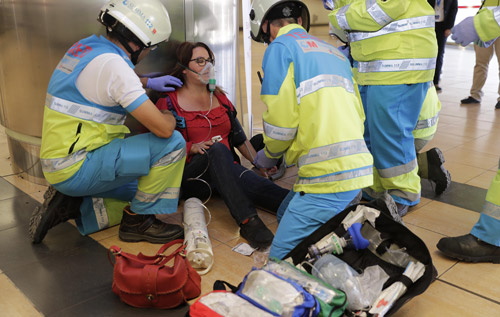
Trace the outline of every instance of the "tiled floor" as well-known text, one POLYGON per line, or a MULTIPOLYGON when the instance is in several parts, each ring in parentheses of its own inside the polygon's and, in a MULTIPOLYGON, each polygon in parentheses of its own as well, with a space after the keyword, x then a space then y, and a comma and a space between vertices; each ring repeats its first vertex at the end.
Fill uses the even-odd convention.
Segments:
MULTIPOLYGON (((437 146, 443 150, 453 181, 451 189, 440 197, 435 197, 427 181, 423 181, 423 197, 421 203, 410 210, 404 221, 428 246, 439 274, 437 279, 425 293, 413 299, 400 309, 395 316, 500 316, 500 265, 488 264, 469 264, 446 259, 436 249, 435 244, 442 236, 454 236, 467 233, 478 218, 487 189, 497 169, 500 155, 500 110, 494 111, 498 86, 498 64, 493 60, 489 72, 489 78, 484 88, 485 94, 482 105, 460 105, 459 100, 468 96, 474 63, 474 50, 451 46, 447 48, 441 86, 444 91, 439 95, 443 105, 437 134, 427 148, 437 146)), ((51 230, 42 244, 33 246, 28 239, 27 224, 31 211, 42 199, 45 187, 31 184, 11 173, 5 133, 0 133, 0 316, 133 316, 155 315, 184 316, 187 306, 169 311, 139 310, 123 305, 111 292, 111 268, 106 255, 106 248, 115 244, 130 252, 154 253, 159 246, 146 243, 126 243, 119 241, 116 227, 82 238, 71 224, 62 224, 51 230)), ((212 215, 212 221, 209 228, 215 259, 214 269, 202 278, 202 294, 210 291, 215 280, 222 279, 237 285, 254 264, 253 258, 234 253, 231 248, 244 240, 239 237, 238 228, 220 199, 212 199, 207 205, 212 215)), ((261 115, 264 107, 258 96, 260 85, 255 77, 253 83, 254 131, 261 130, 261 115)), ((253 76, 259 68, 265 47, 253 43, 253 76)), ((291 189, 296 173, 296 168, 290 168, 278 184, 291 189)), ((278 228, 275 217, 264 212, 259 212, 266 224, 274 231, 278 228)), ((326 40, 327 27, 313 27, 311 33, 326 40)), ((179 213, 167 217, 179 223, 181 217, 179 213)))

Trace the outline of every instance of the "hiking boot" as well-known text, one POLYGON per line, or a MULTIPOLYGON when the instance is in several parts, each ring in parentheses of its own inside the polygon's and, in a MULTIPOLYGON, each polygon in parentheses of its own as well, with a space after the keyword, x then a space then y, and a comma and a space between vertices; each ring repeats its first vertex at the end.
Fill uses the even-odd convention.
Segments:
POLYGON ((247 240, 251 247, 256 248, 263 248, 267 247, 271 244, 274 237, 273 233, 269 230, 258 216, 254 216, 244 221, 240 226, 240 234, 243 238, 247 240))
POLYGON ((428 173, 428 179, 432 181, 436 184, 435 189, 436 195, 440 195, 450 186, 451 182, 451 177, 449 172, 444 166, 445 159, 440 149, 438 148, 433 148, 426 152, 427 157, 428 173))
POLYGON ((467 234, 459 237, 448 237, 440 239, 437 245, 437 248, 446 255, 452 258, 468 262, 487 262, 500 263, 500 247, 495 246, 482 241, 471 234, 467 234))
POLYGON ((32 243, 37 244, 43 240, 49 229, 61 223, 69 220, 78 218, 80 215, 80 208, 83 198, 81 197, 73 197, 65 195, 58 191, 50 185, 44 195, 44 201, 42 205, 35 208, 30 219, 29 226, 29 231, 32 243))
POLYGON ((127 206, 124 210, 123 215, 119 229, 119 239, 126 242, 132 242, 147 241, 151 243, 165 244, 173 240, 183 238, 184 232, 183 228, 181 226, 174 224, 167 224, 156 218, 154 214, 144 215, 134 214, 127 206))
POLYGON ((480 102, 480 101, 473 98, 474 97, 468 96, 470 97, 461 100, 461 104, 479 104, 480 102))

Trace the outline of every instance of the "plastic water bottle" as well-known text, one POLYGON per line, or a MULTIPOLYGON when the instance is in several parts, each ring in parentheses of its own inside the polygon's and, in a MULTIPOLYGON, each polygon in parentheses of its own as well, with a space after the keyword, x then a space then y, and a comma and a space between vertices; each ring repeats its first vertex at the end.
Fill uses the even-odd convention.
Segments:
POLYGON ((208 235, 207 226, 205 219, 204 206, 198 198, 193 197, 186 200, 184 204, 183 222, 184 224, 184 242, 186 245, 186 257, 193 268, 197 270, 200 275, 206 274, 211 268, 213 264, 213 253, 211 243, 208 235))

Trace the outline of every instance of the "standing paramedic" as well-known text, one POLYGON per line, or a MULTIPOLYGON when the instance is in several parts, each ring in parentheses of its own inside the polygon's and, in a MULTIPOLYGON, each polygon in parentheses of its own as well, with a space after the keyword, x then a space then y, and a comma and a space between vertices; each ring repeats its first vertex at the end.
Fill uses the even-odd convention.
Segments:
POLYGON ((283 258, 302 240, 331 218, 346 208, 360 193, 360 189, 372 185, 372 167, 373 161, 363 138, 363 128, 364 112, 349 61, 341 52, 331 45, 308 34, 309 24, 309 13, 305 4, 298 0, 255 0, 250 14, 252 38, 258 42, 270 43, 265 53, 262 66, 264 73, 260 97, 267 106, 267 110, 263 115, 265 148, 257 153, 254 163, 259 168, 270 168, 276 165, 276 161, 285 154, 286 164, 297 164, 299 168, 297 178, 293 188, 278 210, 279 225, 270 250, 270 257, 283 258))
MULTIPOLYGON (((437 244, 437 248, 446 255, 453 258, 469 262, 487 262, 500 263, 500 161, 499 168, 487 192, 482 212, 477 222, 468 234, 462 236, 442 238, 437 244)), ((466 18, 452 29, 452 38, 459 44, 465 46, 472 42, 479 43, 486 47, 494 43, 496 38, 500 36, 500 7, 496 7, 492 10, 484 8, 475 16, 466 18)))
POLYGON ((374 185, 364 190, 364 196, 369 199, 376 198, 387 191, 393 198, 398 206, 398 211, 402 217, 407 212, 409 207, 420 203, 421 189, 414 140, 412 132, 416 126, 423 103, 434 76, 437 52, 437 43, 434 29, 435 11, 425 0, 339 0, 334 2, 334 7, 329 16, 333 27, 348 33, 351 52, 354 62, 353 69, 359 88, 366 116, 365 127, 365 139, 374 159, 374 185))
POLYGON ((50 80, 45 105, 40 157, 45 178, 51 185, 45 194, 43 205, 35 210, 31 218, 29 230, 33 243, 41 243, 50 228, 69 219, 75 219, 81 234, 91 233, 120 222, 119 235, 120 239, 131 242, 144 240, 154 243, 163 243, 183 236, 183 230, 180 226, 159 221, 154 215, 172 213, 177 210, 179 191, 185 158, 185 142, 181 134, 175 131, 175 120, 171 113, 162 114, 147 97, 144 87, 162 91, 169 91, 175 89, 167 85, 181 86, 178 79, 167 76, 152 78, 139 78, 134 71, 134 66, 144 58, 160 43, 168 40, 171 30, 168 12, 159 0, 125 1, 110 1, 102 7, 98 19, 106 28, 107 36, 93 35, 78 42, 69 49, 57 66, 50 80), (124 124, 128 113, 153 132, 125 138, 130 131, 124 124))

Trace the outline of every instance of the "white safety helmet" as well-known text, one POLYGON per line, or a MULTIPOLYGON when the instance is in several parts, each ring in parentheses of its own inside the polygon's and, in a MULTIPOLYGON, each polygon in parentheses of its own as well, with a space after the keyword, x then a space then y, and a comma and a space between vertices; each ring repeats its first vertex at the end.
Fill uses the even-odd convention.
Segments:
POLYGON ((281 18, 295 18, 302 17, 302 25, 308 32, 310 25, 310 17, 308 8, 302 1, 298 0, 253 0, 251 7, 250 15, 251 25, 251 33, 252 39, 258 42, 269 43, 269 34, 265 34, 262 30, 261 26, 264 21, 268 20, 270 21, 281 18))
POLYGON ((124 31, 119 29, 124 27, 134 35, 142 44, 146 48, 150 47, 167 40, 171 33, 171 26, 169 16, 167 10, 159 0, 111 0, 101 8, 98 20, 108 28, 108 31, 113 31, 121 34, 121 36, 125 36, 124 31), (122 26, 115 22, 119 22, 122 26))

